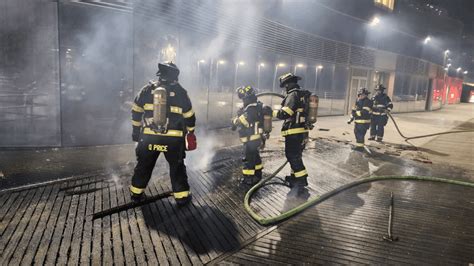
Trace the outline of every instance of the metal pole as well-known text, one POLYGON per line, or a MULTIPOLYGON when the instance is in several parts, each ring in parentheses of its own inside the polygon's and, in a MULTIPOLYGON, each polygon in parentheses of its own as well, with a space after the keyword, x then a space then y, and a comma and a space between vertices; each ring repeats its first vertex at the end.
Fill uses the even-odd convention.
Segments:
MULTIPOLYGON (((275 91, 276 79, 278 67, 278 65, 275 65, 275 69, 273 79, 272 92, 274 92, 275 91)), ((270 105, 273 109, 273 97, 271 97, 271 100, 270 105)))
POLYGON ((220 87, 219 86, 218 78, 219 72, 219 61, 217 61, 216 66, 216 88, 220 87))
POLYGON ((273 92, 275 91, 276 79, 278 67, 278 65, 275 65, 274 77, 273 78, 272 92, 273 92))
POLYGON ((233 90, 231 92, 231 117, 233 117, 234 103, 234 93, 235 95, 234 90, 236 89, 237 83, 236 85, 237 81, 237 77, 239 65, 239 63, 236 63, 234 78, 234 83, 233 90))
POLYGON ((210 59, 209 66, 209 77, 207 89, 207 93, 206 110, 206 124, 207 130, 209 127, 209 108, 210 92, 210 88, 212 85, 212 71, 213 59, 210 59))
POLYGON ((260 89, 260 73, 261 67, 259 63, 257 70, 258 68, 257 75, 257 89, 261 90, 260 89))
POLYGON ((197 69, 198 81, 198 85, 199 87, 201 86, 201 82, 200 67, 200 63, 198 60, 197 65, 197 69))
POLYGON ((318 67, 316 67, 315 76, 315 94, 317 92, 318 78, 318 67))

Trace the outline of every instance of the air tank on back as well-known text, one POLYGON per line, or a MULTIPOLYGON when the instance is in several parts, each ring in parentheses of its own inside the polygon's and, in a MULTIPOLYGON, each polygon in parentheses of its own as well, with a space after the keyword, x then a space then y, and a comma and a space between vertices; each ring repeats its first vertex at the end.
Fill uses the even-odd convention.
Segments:
POLYGON ((168 122, 167 115, 167 93, 166 89, 162 87, 157 87, 153 92, 153 122, 157 129, 157 130, 162 132, 166 130, 167 122, 168 122))
POLYGON ((318 107, 319 103, 319 99, 317 95, 312 94, 309 98, 309 105, 308 112, 308 116, 307 118, 310 124, 313 124, 317 122, 318 107))
POLYGON ((265 134, 269 134, 272 130, 272 119, 273 119, 272 115, 272 111, 271 107, 267 106, 264 106, 263 109, 263 130, 265 134))

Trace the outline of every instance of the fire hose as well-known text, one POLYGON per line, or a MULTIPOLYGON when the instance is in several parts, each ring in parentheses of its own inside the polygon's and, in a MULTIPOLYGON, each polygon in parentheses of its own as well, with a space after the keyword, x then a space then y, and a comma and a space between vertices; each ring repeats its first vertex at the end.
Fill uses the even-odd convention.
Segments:
POLYGON ((403 134, 400 129, 396 121, 393 117, 390 112, 386 112, 386 113, 392 121, 394 124, 397 131, 400 135, 406 141, 413 139, 423 138, 440 135, 448 134, 463 133, 470 132, 474 132, 474 130, 464 130, 448 131, 435 133, 417 136, 408 137, 403 134))
MULTIPOLYGON (((339 187, 320 196, 311 199, 293 208, 278 215, 270 217, 264 217, 255 212, 250 205, 252 197, 258 190, 267 185, 269 185, 268 181, 277 176, 280 171, 285 167, 288 162, 287 160, 269 176, 263 179, 248 190, 244 198, 244 208, 251 217, 261 225, 270 225, 278 223, 296 215, 311 207, 320 203, 342 192, 359 185, 372 182, 392 180, 393 181, 420 181, 435 182, 474 188, 474 183, 437 177, 421 176, 398 176, 394 175, 390 176, 376 176, 359 179, 339 187)), ((405 140, 452 133, 461 133, 461 131, 444 132, 422 136, 406 137, 402 134, 392 116, 388 114, 394 123, 400 135, 405 138, 405 140)), ((258 94, 257 97, 264 96, 275 96, 283 98, 283 95, 272 92, 267 92, 258 94)))
POLYGON ((474 183, 456 180, 435 177, 421 176, 379 176, 364 178, 351 182, 317 197, 313 198, 306 202, 298 206, 276 216, 270 217, 264 217, 255 212, 250 206, 251 198, 258 190, 267 185, 267 182, 273 178, 285 167, 288 162, 286 160, 278 169, 269 176, 263 179, 249 190, 244 197, 244 208, 252 218, 262 225, 270 225, 278 223, 298 214, 310 207, 318 204, 336 195, 353 187, 366 183, 391 180, 398 181, 425 181, 443 183, 462 186, 469 187, 474 189, 474 183))

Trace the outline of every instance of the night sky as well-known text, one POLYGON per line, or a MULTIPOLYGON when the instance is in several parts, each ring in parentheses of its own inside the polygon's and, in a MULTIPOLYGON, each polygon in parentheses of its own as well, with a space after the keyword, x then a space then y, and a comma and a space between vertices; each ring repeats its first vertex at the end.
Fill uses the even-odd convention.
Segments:
POLYGON ((474 0, 433 0, 429 1, 426 1, 441 7, 447 10, 449 14, 449 16, 459 20, 465 25, 465 29, 466 33, 474 34, 474 0))

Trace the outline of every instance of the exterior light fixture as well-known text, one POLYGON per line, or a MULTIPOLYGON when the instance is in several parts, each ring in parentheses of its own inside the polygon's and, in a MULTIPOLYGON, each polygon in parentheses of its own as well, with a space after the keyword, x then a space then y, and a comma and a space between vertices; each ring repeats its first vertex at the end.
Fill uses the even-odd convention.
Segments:
POLYGON ((380 23, 380 19, 378 17, 374 17, 370 23, 368 24, 371 26, 375 26, 379 24, 380 23))
POLYGON ((295 66, 301 68, 304 67, 304 65, 300 63, 301 64, 298 64, 295 66))
POLYGON ((464 71, 463 74, 468 74, 468 71, 464 71))
POLYGON ((261 67, 265 67, 265 63, 260 63, 259 66, 261 67))
POLYGON ((242 66, 246 64, 245 63, 244 61, 241 61, 237 63, 242 66))
POLYGON ((284 67, 287 65, 284 63, 280 63, 279 62, 278 67, 284 67))
POLYGON ((430 40, 431 42, 431 37, 429 36, 427 36, 424 40, 424 44, 427 44, 430 40))
POLYGON ((462 70, 463 69, 460 67, 455 70, 458 72, 462 70))
POLYGON ((224 60, 220 60, 219 59, 218 64, 224 64, 227 62, 224 60))
POLYGON ((322 65, 318 65, 317 68, 318 69, 323 69, 323 66, 322 65))
POLYGON ((444 51, 445 54, 449 54, 450 52, 450 50, 448 49, 444 51))

